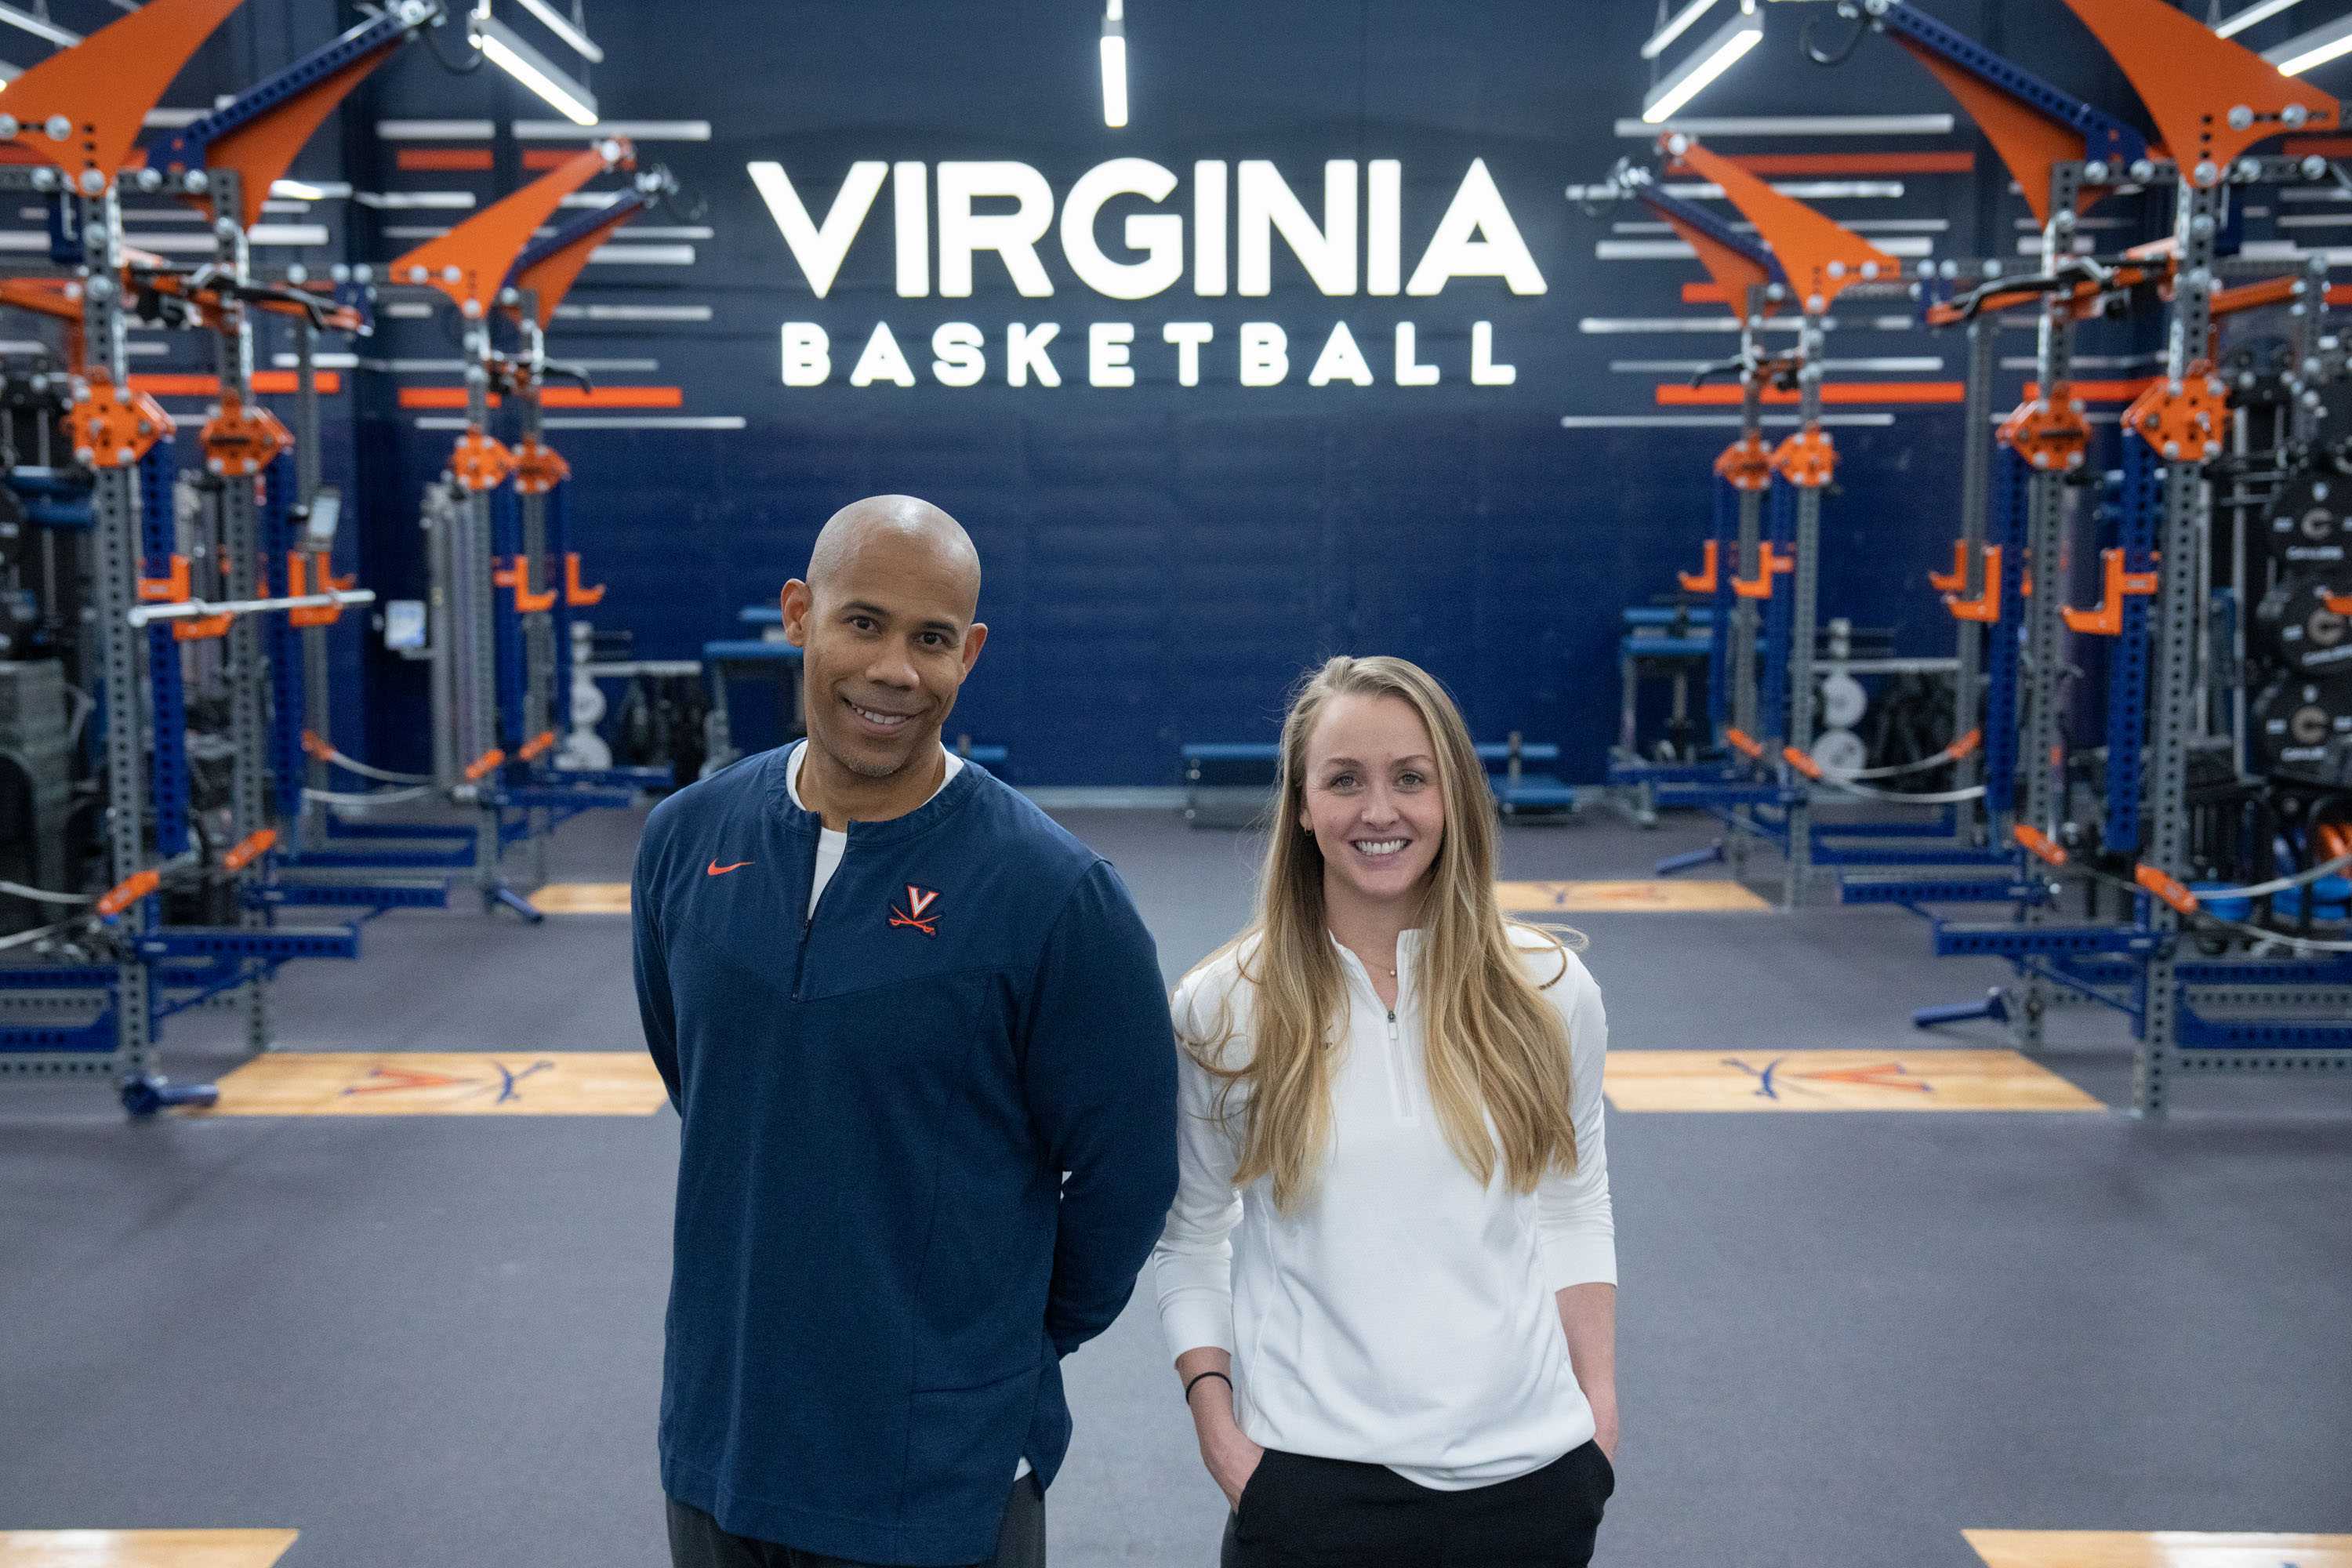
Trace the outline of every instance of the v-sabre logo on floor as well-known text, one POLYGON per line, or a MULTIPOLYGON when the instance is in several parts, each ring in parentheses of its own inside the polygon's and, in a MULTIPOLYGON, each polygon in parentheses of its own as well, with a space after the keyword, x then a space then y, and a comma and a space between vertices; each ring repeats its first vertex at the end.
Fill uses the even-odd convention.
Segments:
MULTIPOLYGON (((1058 246, 1070 272, 1098 297, 1121 302, 1153 299, 1186 282, 1196 298, 1269 296, 1276 236, 1324 297, 1437 297, 1455 279, 1499 279, 1513 296, 1542 295, 1547 285, 1483 159, 1474 159, 1407 270, 1400 160, 1330 160, 1324 164, 1319 220, 1270 160, 1202 161, 1192 164, 1190 225, 1180 210, 1129 210, 1117 257, 1103 247, 1098 229, 1107 205, 1167 209, 1181 183, 1175 172, 1150 160, 1120 157, 1095 166, 1074 182, 1059 204, 1058 246)), ((759 160, 747 170, 815 297, 825 299, 887 183, 891 187, 897 293, 907 300, 931 297, 934 221, 940 299, 971 298, 978 255, 991 253, 1020 297, 1045 300, 1056 292, 1038 250, 1056 226, 1055 191, 1034 166, 1013 161, 855 162, 819 218, 781 163, 759 160)), ((930 332, 928 383, 969 388, 995 374, 1012 387, 1063 385, 1066 372, 1100 389, 1135 386, 1139 364, 1182 387, 1198 387, 1206 373, 1249 388, 1285 385, 1307 353, 1276 321, 1243 321, 1225 343, 1211 321, 1168 320, 1142 344, 1133 321, 1091 321, 1064 338, 1060 321, 1010 321, 995 332, 974 321, 946 321, 930 332)), ((1305 374, 1306 385, 1427 387, 1455 377, 1486 388, 1512 385, 1517 370, 1496 358, 1493 322, 1472 322, 1466 356, 1449 368, 1439 353, 1425 360, 1415 321, 1396 321, 1387 343, 1364 344, 1343 319, 1324 335, 1305 374)), ((816 321, 787 321, 782 325, 782 384, 794 389, 827 385, 854 337, 816 321)), ((852 387, 918 385, 916 365, 886 320, 866 331, 845 379, 852 387)))

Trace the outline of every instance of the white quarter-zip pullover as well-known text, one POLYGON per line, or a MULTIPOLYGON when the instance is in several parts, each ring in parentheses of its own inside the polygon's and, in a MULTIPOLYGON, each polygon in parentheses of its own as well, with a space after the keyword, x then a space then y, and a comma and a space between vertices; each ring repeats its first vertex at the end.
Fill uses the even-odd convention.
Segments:
MULTIPOLYGON (((1510 1190, 1501 1169, 1482 1186, 1447 1143, 1428 1093, 1418 972, 1423 932, 1408 930, 1400 941, 1397 1008, 1382 1005, 1360 961, 1334 942, 1346 977, 1344 1033, 1334 1042, 1332 1147, 1319 1177, 1296 1214, 1275 1210, 1270 1176, 1234 1190, 1246 1087, 1234 1089, 1223 1123, 1216 1116, 1221 1082, 1180 1049, 1180 1190, 1154 1260, 1159 1307, 1171 1353, 1214 1346, 1233 1354, 1238 1423, 1254 1443, 1287 1452, 1384 1465, 1416 1483, 1445 1491, 1494 1484, 1536 1471, 1593 1437, 1596 1423, 1572 1370, 1554 1293, 1570 1285, 1616 1280, 1603 1131, 1602 1076, 1607 1031, 1599 988, 1579 959, 1515 931, 1526 971, 1566 1022, 1571 1044, 1577 1170, 1548 1173, 1532 1194, 1510 1190)), ((1241 976, 1242 955, 1231 952, 1186 978, 1173 1010, 1187 1040, 1215 1039, 1222 1014, 1234 1030, 1222 1060, 1230 1068, 1250 1060, 1253 986, 1241 976)))

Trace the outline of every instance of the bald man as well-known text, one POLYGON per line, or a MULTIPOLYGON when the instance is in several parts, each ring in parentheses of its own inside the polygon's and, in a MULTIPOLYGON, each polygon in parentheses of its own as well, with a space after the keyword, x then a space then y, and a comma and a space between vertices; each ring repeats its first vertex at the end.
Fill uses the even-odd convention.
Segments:
POLYGON ((872 1564, 1034 1567, 1045 1563, 1044 1499, 1072 1434, 1058 1363, 1117 1317, 1156 1240, 1175 1192, 1174 1045, 1154 946, 1115 871, 1017 793, 941 748, 941 728, 984 645, 977 552, 953 518, 914 498, 885 495, 835 513, 782 599, 787 637, 803 650, 806 742, 747 758, 663 802, 648 820, 633 879, 636 984, 648 1046, 683 1121, 659 1447, 677 1568, 815 1568, 872 1564))

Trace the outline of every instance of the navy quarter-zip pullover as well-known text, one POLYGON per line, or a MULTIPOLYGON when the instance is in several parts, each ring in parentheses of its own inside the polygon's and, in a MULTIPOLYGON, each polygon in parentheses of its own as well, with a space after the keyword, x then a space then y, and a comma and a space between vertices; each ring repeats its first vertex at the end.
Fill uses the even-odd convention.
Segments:
POLYGON ((678 793, 654 810, 639 848, 633 884, 635 975, 646 1039, 683 1121, 660 1430, 662 1484, 732 1533, 875 1564, 978 1563, 992 1552, 1014 1467, 1024 1458, 1049 1486, 1072 1433, 1057 1362, 1114 1321, 1160 1231, 1175 1191, 1175 1053, 1153 942, 1111 866, 979 766, 968 764, 924 806, 891 821, 851 823, 841 867, 809 910, 821 819, 791 800, 785 748, 761 753, 678 793))

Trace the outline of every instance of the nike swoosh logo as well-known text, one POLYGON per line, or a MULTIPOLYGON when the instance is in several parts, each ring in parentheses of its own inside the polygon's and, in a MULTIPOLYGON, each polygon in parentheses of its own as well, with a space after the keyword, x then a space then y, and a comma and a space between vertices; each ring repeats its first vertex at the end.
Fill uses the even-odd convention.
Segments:
POLYGON ((707 875, 714 877, 720 876, 754 863, 749 860, 722 867, 714 859, 708 865, 707 875))

